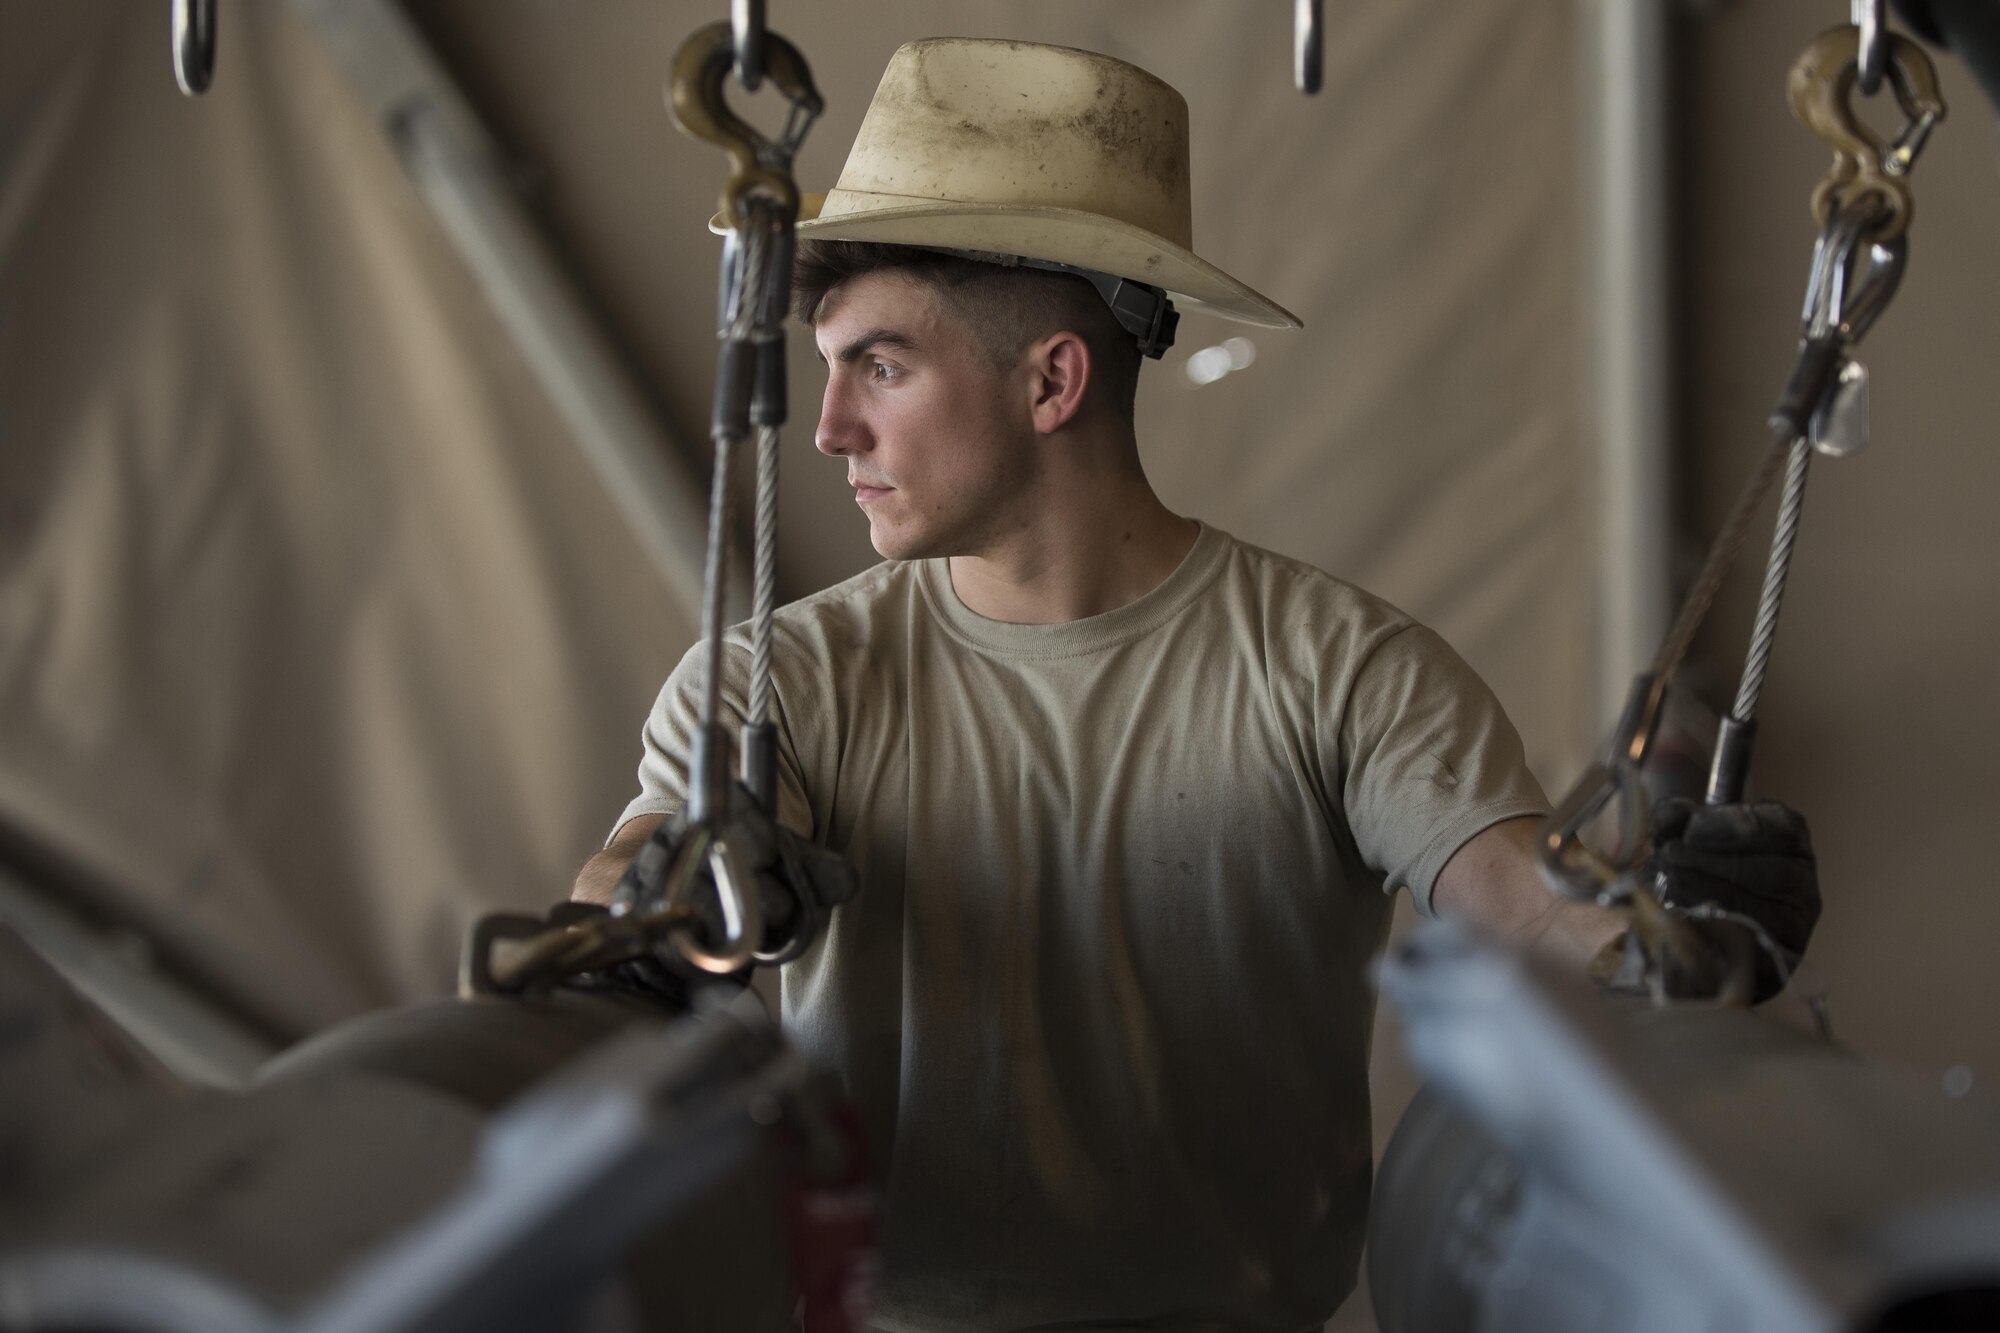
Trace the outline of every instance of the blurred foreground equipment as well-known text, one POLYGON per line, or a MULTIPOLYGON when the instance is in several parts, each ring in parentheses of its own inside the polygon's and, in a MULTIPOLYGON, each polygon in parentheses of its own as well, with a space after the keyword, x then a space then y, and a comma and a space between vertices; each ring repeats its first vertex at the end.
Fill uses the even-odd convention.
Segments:
POLYGON ((872 1206, 852 1120, 771 1025, 755 995, 718 987, 682 1016, 636 995, 559 990, 533 998, 440 999, 366 1016, 280 1055, 242 1094, 190 1089, 176 1082, 78 998, 10 932, 0 932, 0 1153, 7 1205, 0 1217, 0 1325, 12 1332, 89 1329, 101 1333, 391 1332, 509 1328, 742 1331, 786 1329, 803 1299, 810 1329, 858 1329, 871 1277, 872 1206))
MULTIPOLYGON (((858 887, 846 862, 776 824, 773 732, 765 715, 774 584, 776 431, 785 404, 782 337, 796 196, 790 158, 820 105, 804 62, 752 6, 697 33, 678 54, 670 96, 683 125, 731 150, 725 210, 741 229, 725 256, 717 447, 702 602, 712 670, 686 810, 661 825, 607 907, 565 903, 544 917, 492 914, 472 930, 457 996, 366 1015, 270 1061, 242 1093, 191 1089, 157 1066, 8 932, 0 942, 0 1329, 105 1333, 445 1333, 492 1329, 856 1333, 867 1321, 874 1205, 855 1120, 843 1101, 805 1066, 742 984, 751 965, 777 966, 807 949, 826 913, 858 887), (718 699, 726 567, 731 534, 729 448, 757 430, 760 466, 756 525, 756 660, 740 785, 718 699), (781 141, 767 143, 725 106, 722 81, 733 70, 746 85, 767 78, 790 99, 794 114, 781 141)), ((213 0, 178 0, 174 25, 177 71, 190 93, 206 85, 213 56, 213 0)))
MULTIPOLYGON (((1707 800, 1740 807, 1760 696, 1798 530, 1807 466, 1815 452, 1844 457, 1867 443, 1867 374, 1851 353, 1894 294, 1907 256, 1911 164, 1944 110, 1929 62, 1914 42, 1886 31, 1880 0, 1855 6, 1863 22, 1820 35, 1787 78, 1792 110, 1835 154, 1811 202, 1818 224, 1795 366, 1770 420, 1771 438, 1648 674, 1640 676, 1606 753, 1558 807, 1544 831, 1544 868, 1558 893, 1626 909, 1651 993, 1617 996, 1556 975, 1442 922, 1425 926, 1383 962, 1381 990, 1399 1008, 1412 1061, 1432 1082, 1399 1126, 1379 1169, 1368 1254, 1375 1308, 1385 1333, 1729 1330, 1733 1333, 1949 1333, 2000 1328, 2000 1125, 1966 1104, 1859 1060, 1825 1035, 1807 1036, 1748 1010, 1747 951, 1714 1000, 1674 1001, 1662 981, 1676 950, 1695 948, 1685 917, 1739 918, 1712 903, 1664 909, 1650 861, 1655 834, 1641 777, 1667 688, 1766 494, 1784 477, 1760 604, 1736 700, 1720 729, 1707 800), (1890 91, 1904 122, 1886 143, 1854 113, 1856 91, 1890 91), (1608 814, 1618 826, 1609 852, 1586 844, 1584 830, 1608 814)), ((1751 920, 1782 974, 1790 963, 1751 920)))
POLYGON ((1383 1333, 1561 1333, 1584 1329, 1640 1333, 1730 1330, 1734 1333, 1966 1333, 2000 1327, 2000 1127, 1972 1106, 1747 1010, 1702 1004, 1654 1005, 1551 975, 1446 923, 1428 923, 1385 960, 1381 988, 1399 1010, 1411 1059, 1432 1083, 1401 1121, 1379 1168, 1368 1250, 1370 1288, 1383 1333))

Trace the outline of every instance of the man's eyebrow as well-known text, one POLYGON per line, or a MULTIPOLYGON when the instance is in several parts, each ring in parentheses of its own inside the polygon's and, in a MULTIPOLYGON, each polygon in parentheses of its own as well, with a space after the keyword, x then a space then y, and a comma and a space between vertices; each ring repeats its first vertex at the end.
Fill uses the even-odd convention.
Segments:
MULTIPOLYGON (((907 335, 888 328, 875 328, 858 337, 836 351, 834 359, 844 364, 852 362, 867 352, 877 347, 885 347, 900 350, 916 350, 917 343, 907 335)), ((815 352, 824 363, 827 357, 816 348, 815 352)))

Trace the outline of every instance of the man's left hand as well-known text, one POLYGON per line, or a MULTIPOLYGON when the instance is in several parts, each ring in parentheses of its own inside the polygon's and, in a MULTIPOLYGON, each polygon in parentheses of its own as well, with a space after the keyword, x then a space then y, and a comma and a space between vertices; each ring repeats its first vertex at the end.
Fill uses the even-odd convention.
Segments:
MULTIPOLYGON (((1802 957, 1821 910, 1815 855, 1806 821, 1800 813, 1774 801, 1713 806, 1672 797, 1654 807, 1654 853, 1646 868, 1646 878, 1667 906, 1685 911, 1710 903, 1716 910, 1756 921, 1784 955, 1787 971, 1802 957)), ((1765 949, 1757 946, 1753 1003, 1771 999, 1784 988, 1778 967, 1765 949)))

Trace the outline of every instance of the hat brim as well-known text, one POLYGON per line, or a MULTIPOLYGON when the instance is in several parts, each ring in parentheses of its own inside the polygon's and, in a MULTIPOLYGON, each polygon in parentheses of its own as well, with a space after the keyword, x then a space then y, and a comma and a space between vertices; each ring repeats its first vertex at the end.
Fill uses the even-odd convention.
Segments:
MULTIPOLYGON (((799 238, 915 245, 1029 256, 1107 273, 1163 288, 1181 305, 1265 328, 1300 328, 1301 319, 1203 259, 1157 234, 1100 214, 1047 206, 1010 206, 949 201, 925 202, 870 209, 852 209, 802 220, 796 225, 799 238)), ((711 220, 711 230, 720 230, 720 215, 711 220)))

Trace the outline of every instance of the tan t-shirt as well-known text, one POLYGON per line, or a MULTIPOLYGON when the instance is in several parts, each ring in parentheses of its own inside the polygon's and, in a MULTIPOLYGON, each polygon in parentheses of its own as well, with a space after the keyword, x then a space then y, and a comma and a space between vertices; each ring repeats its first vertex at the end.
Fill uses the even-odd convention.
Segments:
MULTIPOLYGON (((884 1277, 876 1323, 881 1330, 1315 1329, 1352 1287, 1365 1224, 1372 1149, 1366 1069, 1374 1000, 1365 972, 1391 920, 1387 888, 1405 884, 1425 911, 1437 872, 1462 843, 1493 822, 1546 808, 1515 731, 1488 689, 1440 638, 1385 603, 1310 567, 1204 528, 1178 570, 1130 606, 1073 623, 1019 626, 976 617, 955 596, 944 560, 885 564, 778 612, 773 671, 784 822, 852 858, 864 888, 782 978, 786 1026, 810 1060, 840 1072, 861 1108, 885 1183, 884 1277)), ((622 818, 678 808, 703 671, 698 650, 669 679, 643 734, 642 792, 622 818)), ((740 722, 749 653, 737 627, 724 692, 740 722)))

